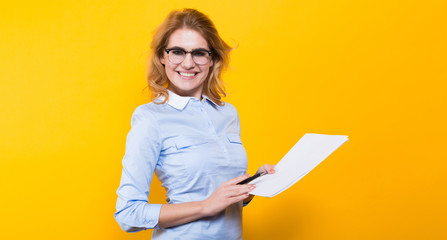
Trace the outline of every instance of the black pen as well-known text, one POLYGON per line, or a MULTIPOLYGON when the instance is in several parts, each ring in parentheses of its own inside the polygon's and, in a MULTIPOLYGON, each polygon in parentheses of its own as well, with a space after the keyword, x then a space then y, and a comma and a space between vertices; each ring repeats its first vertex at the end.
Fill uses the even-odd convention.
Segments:
POLYGON ((246 179, 236 184, 239 185, 246 184, 257 178, 266 174, 268 173, 265 171, 263 172, 261 172, 254 175, 253 176, 246 179))

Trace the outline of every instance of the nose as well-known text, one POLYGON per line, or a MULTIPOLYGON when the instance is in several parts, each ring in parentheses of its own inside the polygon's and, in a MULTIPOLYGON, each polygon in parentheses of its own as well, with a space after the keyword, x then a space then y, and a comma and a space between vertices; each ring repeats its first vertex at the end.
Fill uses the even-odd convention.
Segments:
POLYGON ((182 63, 182 67, 186 69, 190 69, 194 67, 195 65, 195 63, 193 59, 192 60, 192 56, 191 53, 187 53, 185 56, 185 58, 182 63))

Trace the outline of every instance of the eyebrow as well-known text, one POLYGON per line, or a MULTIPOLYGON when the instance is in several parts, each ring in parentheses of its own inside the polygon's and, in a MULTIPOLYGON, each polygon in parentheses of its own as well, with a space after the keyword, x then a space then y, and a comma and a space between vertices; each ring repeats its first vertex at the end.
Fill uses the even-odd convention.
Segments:
MULTIPOLYGON (((166 49, 174 49, 185 50, 186 51, 184 48, 176 46, 171 47, 166 49)), ((196 49, 192 49, 192 51, 202 50, 209 51, 210 51, 210 50, 203 48, 194 48, 196 49)))

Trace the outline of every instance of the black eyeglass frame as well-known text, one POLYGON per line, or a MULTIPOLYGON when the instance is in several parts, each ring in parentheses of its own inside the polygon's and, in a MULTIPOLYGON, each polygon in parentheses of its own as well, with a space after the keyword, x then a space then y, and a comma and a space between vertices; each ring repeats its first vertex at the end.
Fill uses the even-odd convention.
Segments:
POLYGON ((206 52, 208 53, 208 57, 210 57, 212 55, 212 51, 205 49, 196 49, 191 51, 187 51, 181 48, 174 48, 166 49, 165 47, 164 51, 169 55, 170 51, 175 51, 173 50, 181 51, 185 54, 185 58, 187 53, 190 53, 193 58, 194 61, 194 58, 192 54, 195 52, 206 52))

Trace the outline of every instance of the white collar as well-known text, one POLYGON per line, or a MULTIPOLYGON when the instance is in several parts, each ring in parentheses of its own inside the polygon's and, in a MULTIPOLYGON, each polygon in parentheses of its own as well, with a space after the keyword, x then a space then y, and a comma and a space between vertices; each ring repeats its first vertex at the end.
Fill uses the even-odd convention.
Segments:
MULTIPOLYGON (((173 92, 169 90, 168 89, 169 97, 167 104, 179 110, 183 110, 191 99, 195 99, 198 100, 197 98, 193 97, 186 97, 178 95, 173 92)), ((202 98, 209 101, 215 105, 218 106, 220 106, 214 102, 208 97, 207 96, 202 94, 202 98)))

